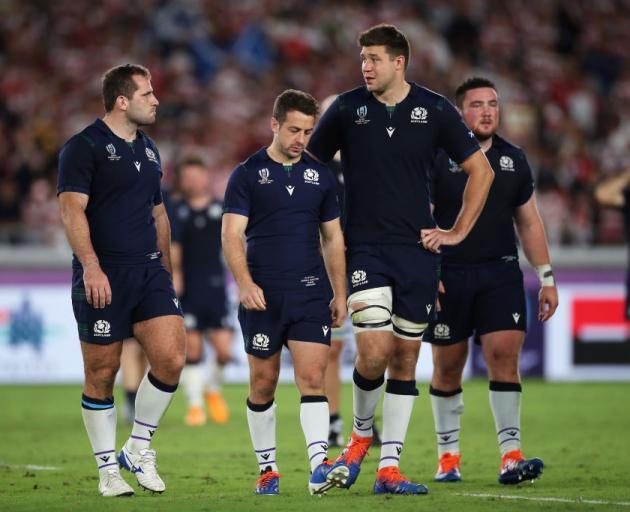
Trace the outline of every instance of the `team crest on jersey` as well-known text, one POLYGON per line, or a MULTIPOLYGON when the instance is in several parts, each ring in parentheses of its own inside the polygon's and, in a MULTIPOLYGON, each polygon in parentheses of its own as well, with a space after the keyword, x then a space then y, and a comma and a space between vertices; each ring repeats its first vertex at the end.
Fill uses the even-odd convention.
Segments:
POLYGON ((462 169, 461 168, 456 162, 449 158, 449 161, 448 168, 451 173, 457 173, 462 172, 462 169))
POLYGON ((363 125, 368 123, 371 121, 368 119, 366 119, 367 113, 367 107, 368 106, 364 105, 360 107, 359 107, 356 112, 358 117, 354 122, 358 125, 363 125))
POLYGON ((411 123, 419 123, 426 124, 428 121, 428 110, 423 107, 415 107, 411 112, 411 123))
POLYGON ((153 150, 149 148, 145 148, 145 152, 147 157, 149 160, 150 161, 154 163, 159 164, 156 154, 153 150))
POLYGON ((116 154, 116 149, 114 145, 110 143, 106 146, 106 150, 107 150, 109 154, 108 159, 111 161, 115 161, 120 160, 120 156, 116 154))
POLYGON ((304 171, 304 177, 305 183, 309 183, 319 185, 319 172, 313 169, 309 168, 304 171))
POLYGON ((273 182, 274 181, 269 179, 270 173, 270 172, 267 168, 263 168, 258 171, 258 173, 260 177, 259 181, 258 179, 259 184, 269 184, 273 182))
POLYGON ((504 156, 506 155, 500 157, 499 164, 502 171, 509 171, 514 172, 514 163, 512 159, 508 156, 504 156))

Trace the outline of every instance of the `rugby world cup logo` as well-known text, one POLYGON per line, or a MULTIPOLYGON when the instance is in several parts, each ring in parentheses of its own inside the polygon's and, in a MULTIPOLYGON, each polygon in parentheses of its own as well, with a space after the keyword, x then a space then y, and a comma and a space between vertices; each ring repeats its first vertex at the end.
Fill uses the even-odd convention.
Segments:
POLYGON ((108 159, 111 161, 119 160, 121 157, 116 154, 116 149, 114 145, 110 143, 111 144, 106 145, 106 149, 109 154, 108 159))
POLYGON ((366 124, 369 122, 369 119, 366 119, 367 113, 367 107, 368 106, 364 105, 360 107, 359 107, 356 112, 358 117, 359 118, 355 120, 355 123, 359 125, 366 124))
POLYGON ((267 168, 263 168, 258 171, 260 178, 258 181, 261 184, 268 184, 273 182, 274 181, 269 179, 270 173, 270 172, 267 168))

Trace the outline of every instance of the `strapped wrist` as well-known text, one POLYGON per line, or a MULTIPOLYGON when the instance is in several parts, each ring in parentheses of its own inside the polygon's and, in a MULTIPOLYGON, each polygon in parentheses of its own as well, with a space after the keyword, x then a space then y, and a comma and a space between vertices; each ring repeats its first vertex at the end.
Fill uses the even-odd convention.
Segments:
POLYGON ((551 286, 555 286, 555 280, 551 264, 544 264, 535 267, 535 270, 538 276, 540 283, 541 287, 551 286))

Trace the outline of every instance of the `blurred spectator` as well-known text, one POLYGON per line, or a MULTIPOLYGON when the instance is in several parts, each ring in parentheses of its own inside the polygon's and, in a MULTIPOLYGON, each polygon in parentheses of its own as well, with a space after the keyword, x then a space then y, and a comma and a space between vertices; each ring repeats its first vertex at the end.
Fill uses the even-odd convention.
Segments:
POLYGON ((96 76, 117 63, 135 61, 149 66, 160 105, 158 123, 149 130, 161 149, 166 171, 186 151, 203 154, 215 173, 216 193, 222 195, 226 177, 239 161, 265 143, 272 100, 282 89, 295 86, 321 98, 353 87, 359 79, 357 32, 381 21, 397 24, 409 35, 413 54, 408 77, 446 95, 466 76, 481 74, 491 77, 501 89, 504 134, 524 146, 529 155, 539 155, 531 163, 545 190, 540 207, 553 244, 580 244, 622 241, 616 230, 607 228, 607 237, 595 236, 607 221, 590 199, 595 183, 630 164, 630 3, 621 1, 577 2, 566 0, 462 0, 336 1, 274 0, 227 2, 216 0, 138 0, 134 3, 112 0, 98 2, 2 0, 0 8, 0 243, 58 243, 48 182, 55 179, 59 144, 102 112, 99 80, 85 81, 84 76, 96 76), (21 220, 29 226, 22 237, 16 230, 21 220), (567 224, 570 214, 579 217, 579 223, 567 224))

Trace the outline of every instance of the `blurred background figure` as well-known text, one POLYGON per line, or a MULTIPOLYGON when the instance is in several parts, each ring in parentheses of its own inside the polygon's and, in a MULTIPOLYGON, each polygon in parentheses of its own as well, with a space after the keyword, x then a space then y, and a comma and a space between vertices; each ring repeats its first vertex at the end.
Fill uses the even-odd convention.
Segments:
POLYGON ((172 203, 170 210, 172 233, 172 255, 175 289, 182 302, 187 332, 187 360, 182 376, 182 382, 188 403, 188 411, 184 422, 191 427, 206 424, 206 413, 203 406, 204 391, 208 413, 214 423, 223 424, 228 422, 229 412, 221 393, 224 366, 230 361, 233 330, 229 323, 228 302, 226 291, 226 275, 221 246, 221 222, 224 204, 213 197, 211 190, 211 172, 200 157, 191 155, 184 158, 178 168, 179 198, 172 203), (204 338, 208 340, 212 349, 206 370, 203 366, 204 338))

